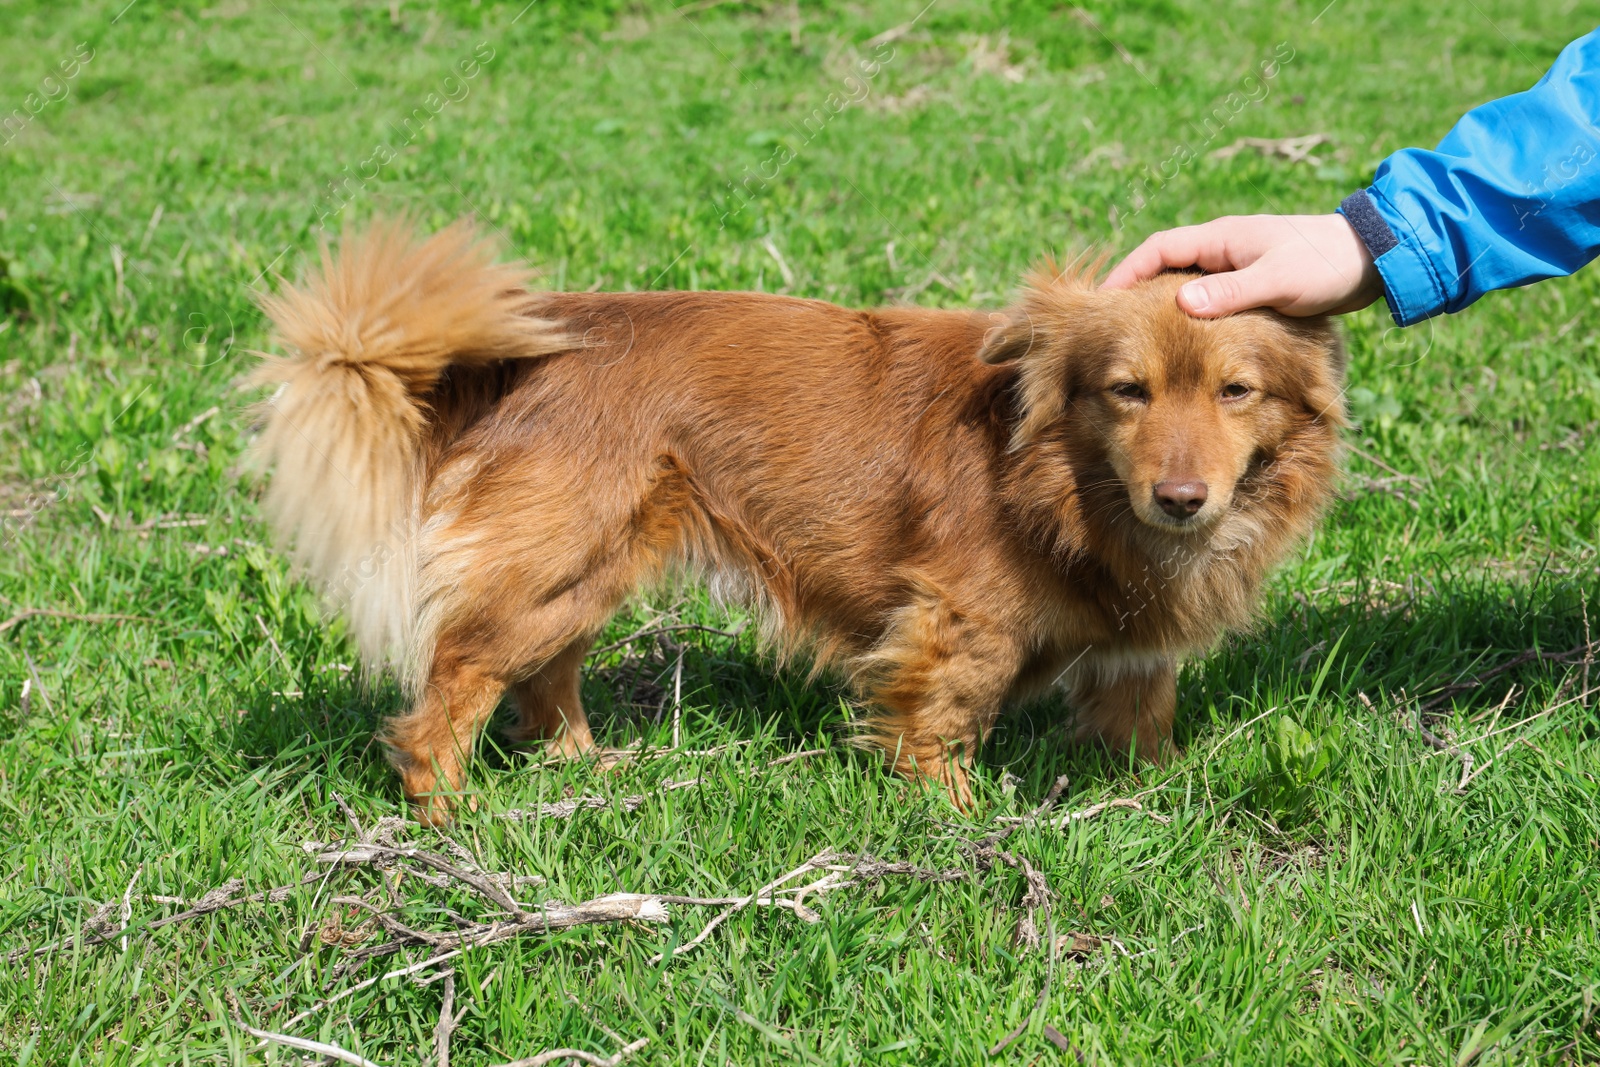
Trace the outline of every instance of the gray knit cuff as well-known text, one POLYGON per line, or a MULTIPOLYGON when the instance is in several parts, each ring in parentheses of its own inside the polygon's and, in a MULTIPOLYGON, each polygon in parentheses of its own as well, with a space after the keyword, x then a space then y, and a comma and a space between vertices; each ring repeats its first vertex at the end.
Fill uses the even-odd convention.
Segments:
POLYGON ((1338 210, 1347 220, 1365 245, 1374 261, 1399 243, 1393 231, 1380 214, 1366 191, 1359 190, 1352 193, 1341 202, 1338 210))

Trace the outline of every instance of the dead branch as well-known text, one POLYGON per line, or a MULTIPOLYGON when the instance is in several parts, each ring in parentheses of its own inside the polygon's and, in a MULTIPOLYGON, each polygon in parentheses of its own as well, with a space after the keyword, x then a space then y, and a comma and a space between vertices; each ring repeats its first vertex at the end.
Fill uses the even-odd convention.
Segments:
MULTIPOLYGON (((866 854, 841 853, 830 849, 817 854, 793 870, 768 883, 748 896, 725 898, 688 898, 660 897, 663 903, 708 904, 726 903, 727 907, 710 921, 693 939, 678 946, 671 955, 681 955, 703 943, 717 927, 737 913, 751 906, 765 905, 792 909, 798 917, 807 922, 817 921, 820 917, 800 903, 808 895, 823 895, 830 892, 891 877, 908 877, 928 883, 941 883, 968 880, 973 872, 960 868, 937 870, 902 861, 884 861, 866 854), (785 889, 778 888, 806 874, 825 871, 822 877, 804 885, 785 889), (794 894, 791 900, 781 899, 779 893, 794 894)), ((659 963, 666 956, 662 952, 651 959, 650 964, 659 963)), ((1041 885, 1043 878, 1034 872, 1041 885)))
POLYGON ((1378 457, 1352 444, 1346 443, 1345 447, 1352 454, 1386 471, 1391 475, 1404 478, 1412 478, 1418 481, 1424 480, 1413 476, 1404 474, 1378 457))
POLYGON ((138 533, 146 537, 152 530, 188 528, 207 525, 214 520, 212 516, 191 513, 182 515, 165 513, 136 524, 129 519, 125 519, 109 514, 97 505, 91 505, 91 510, 106 528, 138 533))
MULTIPOLYGON (((463 951, 518 937, 541 935, 585 925, 601 925, 632 921, 658 923, 668 921, 667 907, 658 897, 646 894, 618 893, 595 898, 575 905, 548 904, 538 913, 523 913, 521 918, 506 922, 472 923, 454 932, 444 933, 413 930, 393 919, 379 920, 391 934, 391 941, 353 951, 337 968, 339 974, 348 973, 367 960, 392 954, 417 945, 427 945, 436 949, 463 951)), ((446 958, 439 953, 435 959, 446 958)))
POLYGON ((911 877, 923 882, 939 883, 967 880, 972 872, 959 868, 950 868, 939 870, 923 867, 907 862, 892 862, 879 860, 867 854, 836 853, 831 850, 818 855, 824 869, 836 872, 844 872, 853 876, 853 881, 874 882, 890 877, 911 877))
POLYGON ((451 1036, 459 1021, 454 1014, 455 987, 454 970, 445 972, 440 1016, 434 1031, 434 1067, 449 1067, 451 1036))
POLYGON ((1436 750, 1446 752, 1461 759, 1462 763, 1461 777, 1455 791, 1458 795, 1463 792, 1473 776, 1474 757, 1471 753, 1464 751, 1455 745, 1440 738, 1429 730, 1425 724, 1421 710, 1419 708, 1416 721, 1417 730, 1424 741, 1436 750))
POLYGON ((236 1024, 245 1032, 263 1041, 279 1044, 359 1067, 378 1067, 378 1065, 357 1054, 330 1044, 274 1032, 256 1029, 236 1019, 236 1024))
POLYGON ((541 804, 535 809, 510 809, 495 816, 502 819, 535 819, 544 818, 567 819, 580 810, 605 810, 617 804, 624 812, 633 813, 649 799, 643 795, 627 795, 619 798, 600 796, 586 796, 570 798, 553 803, 541 804))
POLYGON ((1311 150, 1321 145, 1332 143, 1332 138, 1327 134, 1315 133, 1295 137, 1277 138, 1242 137, 1226 147, 1211 152, 1212 158, 1223 159, 1230 158, 1248 149, 1252 149, 1266 156, 1279 156, 1293 163, 1308 163, 1316 165, 1322 162, 1320 158, 1311 154, 1311 150))
POLYGON ((316 858, 318 863, 369 863, 385 858, 404 859, 431 869, 457 881, 479 893, 512 915, 518 923, 532 917, 496 881, 481 870, 469 870, 455 864, 440 854, 413 847, 399 847, 369 842, 363 842, 348 850, 319 853, 316 858))
POLYGON ((160 621, 149 617, 121 614, 83 614, 52 609, 35 608, 23 610, 0 624, 0 634, 32 618, 45 617, 77 622, 96 623, 123 621, 133 621, 154 623, 160 621))
POLYGON ((1421 504, 1415 498, 1407 493, 1405 489, 1423 484, 1421 479, 1407 475, 1379 478, 1364 477, 1353 481, 1340 492, 1341 499, 1351 500, 1359 499, 1362 494, 1373 494, 1390 496, 1402 501, 1414 510, 1421 511, 1421 504))
POLYGON ((1040 939, 1037 915, 1042 911, 1048 923, 1050 919, 1050 902, 1054 895, 1042 873, 1036 870, 1027 859, 1009 851, 1000 849, 996 846, 1019 827, 1013 825, 977 841, 960 841, 959 846, 974 862, 980 871, 990 871, 997 863, 1022 871, 1027 888, 1019 905, 1023 909, 1013 933, 1013 943, 1024 951, 1038 946, 1040 939))
MULTIPOLYGON (((314 871, 306 874, 298 882, 243 896, 236 895, 245 883, 239 879, 232 880, 206 894, 190 908, 182 912, 143 924, 138 933, 146 937, 155 930, 226 909, 252 903, 281 903, 295 890, 319 880, 323 875, 314 871)), ((106 905, 86 922, 80 934, 38 948, 13 950, 7 957, 8 962, 14 963, 23 959, 71 949, 79 944, 92 947, 121 938, 128 927, 111 928, 106 920, 117 901, 106 905)))
POLYGON ((475 946, 430 955, 422 960, 404 967, 395 969, 362 981, 332 996, 319 1001, 290 1019, 284 1026, 294 1026, 327 1007, 389 978, 406 977, 450 959, 458 957, 475 946))
POLYGON ((1046 1002, 1053 983, 1054 977, 1057 942, 1053 933, 1054 927, 1052 918, 1050 926, 1050 941, 1052 951, 1048 961, 1046 978, 1032 1007, 1019 1024, 987 1053, 992 1057, 998 1055, 1024 1032, 1032 1020, 1043 1007, 1046 1002))
MULTIPOLYGON (((1428 700, 1417 705, 1415 727, 1422 740, 1432 749, 1460 759, 1462 763, 1461 775, 1453 793, 1462 795, 1473 780, 1507 750, 1503 750, 1479 766, 1474 755, 1465 748, 1493 735, 1526 723, 1576 702, 1587 703, 1592 692, 1587 686, 1575 697, 1564 699, 1574 679, 1569 675, 1558 692, 1552 705, 1512 726, 1489 731, 1460 745, 1442 739, 1428 727, 1429 712, 1455 696, 1480 689, 1490 681, 1520 666, 1536 662, 1580 665, 1586 676, 1593 661, 1597 643, 1588 638, 1586 620, 1586 641, 1564 652, 1546 652, 1536 649, 1527 650, 1505 662, 1462 681, 1444 686, 1428 700)), ((1496 722, 1517 691, 1513 684, 1495 710, 1491 726, 1496 722)), ((1359 694, 1364 703, 1371 709, 1371 701, 1363 694, 1359 694)))
POLYGON ((1518 738, 1512 741, 1504 746, 1492 757, 1475 770, 1471 769, 1472 765, 1469 756, 1464 764, 1462 778, 1455 791, 1458 795, 1466 793, 1466 787, 1501 756, 1521 741, 1526 740, 1518 738))
MULTIPOLYGON (((1064 814, 1050 821, 1046 824, 1062 830, 1071 822, 1096 818, 1107 811, 1115 809, 1123 809, 1141 812, 1158 823, 1167 824, 1171 822, 1170 817, 1145 809, 1139 801, 1131 798, 1116 798, 1091 805, 1081 810, 1064 814)), ((1033 822, 1037 815, 1000 817, 997 821, 1018 826, 1033 822)))
MULTIPOLYGON (((705 941, 710 934, 728 918, 764 897, 770 898, 773 891, 785 883, 819 868, 819 861, 825 861, 830 854, 824 851, 788 873, 762 887, 749 896, 737 899, 708 923, 694 939, 676 947, 670 954, 675 957, 690 951, 705 941)), ((647 961, 651 966, 661 962, 666 954, 659 953, 647 961)))
POLYGON ((731 630, 724 630, 698 624, 681 623, 662 626, 648 626, 640 629, 620 640, 593 650, 589 654, 590 658, 601 656, 624 648, 641 638, 652 637, 685 631, 700 632, 732 639, 741 636, 747 624, 742 621, 731 630))
MULTIPOLYGON (((444 986, 440 1018, 434 1032, 434 1058, 431 1067, 449 1067, 450 1057, 450 1038, 467 1013, 468 1007, 464 1006, 457 1012, 453 1012, 455 997, 455 972, 453 968, 442 972, 444 986)), ((493 981, 495 972, 491 971, 480 985, 478 992, 481 997, 489 982, 493 981)), ((425 985, 439 979, 439 974, 426 979, 419 979, 417 984, 425 985)))
POLYGON ((812 757, 826 754, 831 750, 824 748, 816 748, 788 754, 774 759, 762 764, 760 769, 765 769, 782 765, 812 757))
POLYGON ((625 1046, 611 1057, 602 1057, 585 1051, 572 1049, 557 1049, 544 1052, 532 1057, 509 1062, 498 1067, 541 1067, 565 1059, 574 1059, 595 1067, 617 1067, 626 1057, 648 1045, 648 1039, 641 1038, 625 1046))
POLYGON ((1544 652, 1537 649, 1530 649, 1505 662, 1462 681, 1445 685, 1418 707, 1419 715, 1426 716, 1435 708, 1457 695, 1482 688, 1485 683, 1516 668, 1532 662, 1567 664, 1591 662, 1600 643, 1588 641, 1564 652, 1544 652))
POLYGON ((1013 937, 1014 943, 1025 951, 1037 947, 1040 942, 1040 934, 1036 918, 1037 913, 1044 912, 1048 922, 1050 901, 1053 895, 1043 874, 1033 867, 1026 857, 1018 857, 1027 888, 1020 902, 1023 913, 1019 919, 1013 937))

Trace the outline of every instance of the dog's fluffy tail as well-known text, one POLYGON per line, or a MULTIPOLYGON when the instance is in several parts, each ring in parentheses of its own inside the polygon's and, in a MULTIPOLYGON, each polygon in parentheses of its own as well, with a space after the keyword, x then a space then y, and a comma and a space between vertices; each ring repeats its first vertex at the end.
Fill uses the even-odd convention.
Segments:
POLYGON ((408 222, 378 223, 362 235, 345 240, 336 260, 323 245, 320 268, 304 283, 261 301, 288 356, 265 355, 252 382, 278 386, 265 405, 254 452, 261 465, 273 467, 263 506, 280 542, 289 548, 297 569, 311 579, 346 617, 367 671, 404 667, 409 648, 414 584, 414 540, 418 529, 423 445, 430 412, 428 396, 448 367, 546 355, 571 345, 553 324, 530 316, 527 270, 494 262, 492 250, 463 222, 420 242, 408 222))

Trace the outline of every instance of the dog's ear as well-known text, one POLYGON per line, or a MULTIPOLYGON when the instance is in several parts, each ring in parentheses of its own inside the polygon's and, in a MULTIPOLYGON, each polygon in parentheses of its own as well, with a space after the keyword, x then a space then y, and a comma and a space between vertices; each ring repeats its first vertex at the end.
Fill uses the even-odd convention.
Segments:
POLYGON ((983 333, 982 342, 977 354, 982 362, 993 365, 1011 362, 1023 357, 1042 341, 1032 316, 1020 307, 1014 307, 1002 312, 993 312, 988 315, 988 326, 983 333))
POLYGON ((1315 418, 1324 419, 1337 428, 1347 426, 1343 389, 1347 356, 1340 334, 1327 316, 1288 320, 1283 325, 1288 328, 1292 340, 1293 358, 1284 361, 1286 366, 1295 370, 1296 388, 1305 411, 1315 418))

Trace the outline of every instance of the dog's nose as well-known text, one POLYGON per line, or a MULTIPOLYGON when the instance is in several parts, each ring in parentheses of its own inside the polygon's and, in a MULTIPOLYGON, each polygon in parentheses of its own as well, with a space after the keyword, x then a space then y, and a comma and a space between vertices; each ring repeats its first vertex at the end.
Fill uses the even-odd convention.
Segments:
POLYGON ((1166 514, 1175 518, 1186 519, 1196 514, 1207 500, 1207 485, 1201 481, 1196 480, 1180 482, 1169 481, 1156 484, 1152 490, 1157 503, 1166 514))

